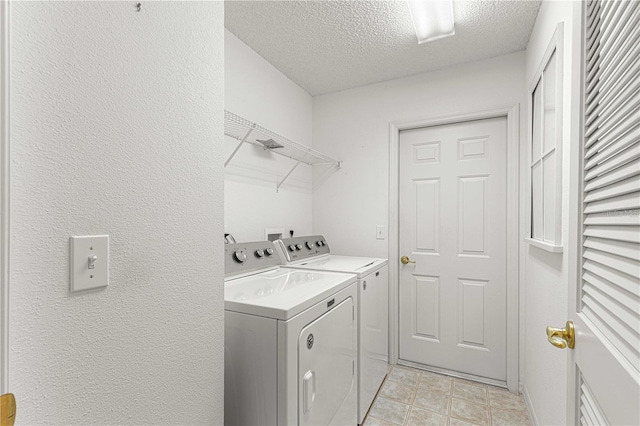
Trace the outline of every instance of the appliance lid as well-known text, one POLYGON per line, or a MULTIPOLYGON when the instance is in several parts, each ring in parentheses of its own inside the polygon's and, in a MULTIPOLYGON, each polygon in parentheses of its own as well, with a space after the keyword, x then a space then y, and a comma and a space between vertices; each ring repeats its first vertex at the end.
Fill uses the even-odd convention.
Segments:
POLYGON ((297 269, 280 268, 244 277, 227 280, 224 287, 225 303, 225 310, 238 312, 282 320, 287 320, 309 308, 329 296, 356 282, 356 275, 344 273, 308 271, 297 269))
POLYGON ((387 259, 377 258, 356 257, 335 255, 325 255, 327 256, 318 257, 295 263, 295 265, 288 265, 288 267, 303 268, 316 270, 355 273, 361 278, 380 268, 388 263, 387 259))

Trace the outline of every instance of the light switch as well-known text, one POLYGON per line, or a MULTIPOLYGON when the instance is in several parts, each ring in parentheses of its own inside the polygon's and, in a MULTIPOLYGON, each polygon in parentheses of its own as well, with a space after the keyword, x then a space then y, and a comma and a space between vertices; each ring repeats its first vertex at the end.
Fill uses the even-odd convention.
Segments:
POLYGON ((109 276, 109 235, 98 235, 96 236, 76 236, 70 237, 70 291, 74 292, 108 286, 109 276))
POLYGON ((387 237, 387 230, 386 226, 381 225, 377 225, 376 228, 376 238, 382 240, 386 239, 387 237))

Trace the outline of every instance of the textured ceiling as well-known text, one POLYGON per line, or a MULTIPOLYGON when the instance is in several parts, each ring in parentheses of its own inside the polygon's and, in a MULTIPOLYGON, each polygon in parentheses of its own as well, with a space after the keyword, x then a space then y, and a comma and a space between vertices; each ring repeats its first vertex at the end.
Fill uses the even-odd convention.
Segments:
POLYGON ((452 65, 479 60, 524 50, 532 30, 541 1, 506 0, 494 1, 479 0, 454 2, 456 36, 418 45, 406 1, 266 1, 226 0, 225 5, 225 27, 311 95, 323 94, 442 68, 452 65))

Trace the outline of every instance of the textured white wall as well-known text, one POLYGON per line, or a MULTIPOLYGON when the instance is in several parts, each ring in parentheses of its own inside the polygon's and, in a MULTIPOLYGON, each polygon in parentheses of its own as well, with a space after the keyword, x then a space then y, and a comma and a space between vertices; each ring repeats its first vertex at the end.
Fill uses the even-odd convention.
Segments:
MULTIPOLYGON (((311 167, 302 163, 287 180, 277 194, 276 185, 295 164, 293 160, 271 153, 255 146, 244 145, 225 169, 225 231, 231 233, 238 242, 264 240, 264 228, 284 228, 287 238, 290 225, 295 231, 295 235, 305 235, 311 233, 312 195, 312 182, 311 167)), ((225 29, 225 108, 230 111, 297 142, 311 147, 312 125, 312 97, 256 53, 229 31, 225 29)), ((239 142, 225 136, 225 160, 239 142)))
POLYGON ((220 2, 143 2, 139 13, 132 2, 11 2, 11 178, 12 188, 10 389, 18 399, 17 424, 221 424, 223 420, 223 307, 222 266, 223 174, 222 167, 223 55, 223 8, 220 2), (107 289, 69 294, 69 240, 70 235, 110 234, 110 285, 107 289))
MULTIPOLYGON (((546 325, 563 326, 567 320, 569 267, 567 251, 578 249, 568 246, 570 220, 569 213, 569 198, 577 195, 569 193, 571 157, 578 155, 575 143, 578 139, 576 124, 579 119, 579 111, 575 106, 574 98, 579 97, 579 65, 575 60, 575 55, 580 47, 579 18, 581 3, 571 1, 543 1, 526 53, 526 88, 532 81, 558 23, 564 21, 563 134, 563 164, 561 185, 563 193, 562 218, 562 236, 565 253, 551 253, 524 243, 524 254, 521 260, 522 275, 524 279, 525 316, 524 321, 524 388, 535 422, 543 425, 566 424, 567 397, 567 351, 558 350, 547 342, 545 331, 546 325)), ((523 183, 527 167, 526 149, 528 142, 527 138, 522 138, 521 152, 523 183)), ((524 204, 522 204, 522 222, 525 226, 524 204)), ((524 184, 521 193, 526 194, 524 184)))
POLYGON ((314 148, 344 161, 342 169, 331 175, 318 176, 313 201, 313 232, 326 235, 333 252, 342 254, 388 257, 388 240, 376 240, 376 225, 388 225, 389 191, 389 122, 417 119, 450 113, 514 105, 523 101, 524 74, 524 53, 520 52, 483 61, 461 65, 437 71, 317 97, 313 104, 313 134, 314 148))

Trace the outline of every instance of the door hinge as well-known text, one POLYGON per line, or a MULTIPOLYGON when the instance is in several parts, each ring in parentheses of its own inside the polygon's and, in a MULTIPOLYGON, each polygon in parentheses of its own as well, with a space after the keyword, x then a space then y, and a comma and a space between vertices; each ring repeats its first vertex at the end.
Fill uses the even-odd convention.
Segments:
POLYGON ((355 374, 355 360, 352 360, 352 376, 356 375, 355 374))

